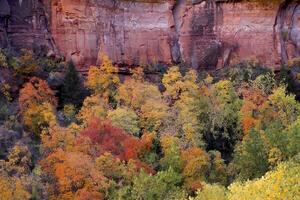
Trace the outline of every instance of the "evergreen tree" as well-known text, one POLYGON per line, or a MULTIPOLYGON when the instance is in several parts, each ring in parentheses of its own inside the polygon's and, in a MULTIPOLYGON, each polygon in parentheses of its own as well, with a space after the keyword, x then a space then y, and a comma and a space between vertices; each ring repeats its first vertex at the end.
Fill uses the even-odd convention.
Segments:
POLYGON ((78 107, 82 104, 84 93, 82 83, 80 79, 79 74, 75 67, 73 62, 71 60, 68 64, 68 68, 65 76, 64 81, 61 92, 61 98, 64 105, 68 104, 72 104, 77 107, 78 107))

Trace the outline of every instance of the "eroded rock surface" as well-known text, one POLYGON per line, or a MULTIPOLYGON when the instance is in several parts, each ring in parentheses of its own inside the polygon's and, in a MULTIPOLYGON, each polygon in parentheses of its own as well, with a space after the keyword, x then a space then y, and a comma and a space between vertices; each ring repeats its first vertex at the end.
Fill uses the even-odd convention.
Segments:
POLYGON ((172 57, 171 49, 172 47, 172 36, 173 32, 171 28, 174 24, 172 13, 172 2, 158 3, 134 3, 130 1, 113 1, 109 0, 99 1, 92 1, 54 0, 51 4, 51 27, 52 33, 58 47, 65 56, 69 58, 72 57, 79 65, 90 64, 95 64, 100 52, 108 55, 116 63, 130 65, 140 65, 159 62, 171 64, 176 58, 172 57))
POLYGON ((250 59, 254 58, 270 66, 276 66, 300 55, 300 8, 299 3, 287 3, 287 1, 280 5, 264 6, 254 3, 248 3, 242 2, 234 3, 218 0, 179 0, 153 1, 149 3, 144 1, 116 0, 48 0, 39 1, 35 0, 22 1, 16 0, 0 0, 0 4, 8 1, 10 13, 2 14, 4 9, 0 10, 0 45, 16 48, 28 47, 44 49, 48 52, 59 53, 68 59, 72 58, 82 71, 86 71, 88 66, 99 63, 99 55, 104 52, 111 58, 113 62, 123 66, 152 64, 157 63, 171 64, 183 62, 196 69, 215 69, 243 59, 250 59))
POLYGON ((51 35, 49 29, 44 5, 41 1, 37 0, 0 0, 1 7, 0 10, 0 45, 5 48, 20 49, 24 48, 28 49, 32 49, 36 51, 55 54, 58 53, 51 35), (5 4, 5 7, 1 6, 5 4))

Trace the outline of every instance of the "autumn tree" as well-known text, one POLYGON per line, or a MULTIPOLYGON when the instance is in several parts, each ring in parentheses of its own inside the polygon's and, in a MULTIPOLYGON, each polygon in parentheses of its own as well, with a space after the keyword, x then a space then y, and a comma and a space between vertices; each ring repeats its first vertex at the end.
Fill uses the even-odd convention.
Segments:
POLYGON ((32 166, 33 166, 32 160, 32 156, 27 146, 18 144, 14 146, 8 156, 8 160, 5 164, 5 166, 6 170, 9 175, 18 175, 16 176, 28 175, 31 171, 32 166))
POLYGON ((132 184, 134 177, 136 177, 139 173, 135 163, 130 160, 128 163, 126 163, 118 158, 114 156, 110 153, 106 152, 100 156, 96 159, 96 165, 97 167, 109 181, 109 188, 107 192, 107 195, 109 199, 128 198, 127 189, 129 189, 132 184))
POLYGON ((243 92, 245 101, 240 112, 242 117, 242 123, 244 127, 245 133, 253 127, 257 130, 264 130, 268 128, 274 122, 282 124, 282 130, 287 127, 296 120, 299 114, 299 108, 300 104, 295 100, 295 95, 287 94, 286 88, 283 85, 274 89, 270 95, 268 96, 262 91, 255 88, 253 89, 250 88, 243 92))
POLYGON ((245 136, 241 144, 239 144, 236 148, 234 158, 234 162, 233 162, 238 173, 238 177, 244 180, 258 178, 265 174, 267 171, 269 166, 268 161, 268 157, 267 153, 265 149, 265 145, 262 137, 259 132, 252 129, 248 134, 249 135, 245 136))
MULTIPOLYGON (((287 94, 285 87, 281 86, 277 88, 275 88, 269 96, 264 92, 256 88, 243 91, 244 103, 240 112, 242 117, 242 123, 244 127, 245 134, 254 129, 260 133, 266 154, 267 154, 268 164, 273 167, 282 161, 287 159, 296 154, 295 153, 289 154, 287 148, 297 136, 294 133, 293 129, 297 130, 297 118, 299 111, 299 103, 295 99, 294 95, 287 94), (293 137, 290 141, 289 136, 293 137)), ((296 145, 290 145, 294 147, 296 145)))
MULTIPOLYGON (((107 152, 106 152, 100 156, 96 159, 96 165, 101 172, 103 172, 104 176, 105 176, 111 180, 116 182, 117 183, 122 180, 128 183, 129 183, 131 178, 133 178, 134 173, 135 175, 135 170, 131 171, 127 170, 131 167, 129 167, 123 162, 118 158, 113 156, 111 153, 107 152)), ((122 183, 125 184, 124 182, 122 183)))
POLYGON ((145 133, 142 135, 140 140, 142 144, 141 153, 140 157, 139 157, 142 162, 146 163, 152 167, 154 169, 158 168, 160 156, 160 150, 161 152, 160 146, 159 135, 153 132, 151 133, 145 133))
POLYGON ((54 199, 81 199, 86 196, 90 196, 91 199, 104 199, 105 194, 101 192, 108 187, 105 180, 101 172, 97 170, 95 165, 93 161, 89 156, 79 152, 66 152, 60 149, 52 153, 47 157, 41 161, 41 165, 44 172, 44 179, 51 183, 48 189, 49 194, 49 198, 54 199))
POLYGON ((162 96, 157 86, 146 81, 145 81, 141 72, 139 68, 133 72, 133 78, 125 81, 118 89, 117 97, 116 98, 119 104, 127 107, 131 108, 136 111, 140 111, 142 106, 148 101, 157 102, 155 101, 160 102, 162 98, 162 96))
POLYGON ((139 156, 144 148, 144 145, 139 139, 124 132, 122 129, 114 127, 110 122, 106 121, 102 121, 95 119, 89 122, 88 127, 81 132, 81 135, 90 138, 95 145, 99 145, 100 149, 99 155, 104 154, 102 153, 109 152, 122 160, 128 161, 131 159, 135 160, 139 160, 139 156))
POLYGON ((174 108, 178 111, 178 117, 175 122, 180 125, 180 134, 184 136, 186 144, 191 145, 202 146, 202 136, 200 132, 200 127, 198 121, 200 112, 196 112, 199 106, 195 103, 200 96, 201 96, 198 83, 197 85, 197 73, 192 70, 188 71, 183 77, 180 72, 178 67, 171 67, 168 71, 164 76, 162 81, 166 89, 164 94, 167 98, 171 98, 171 104, 174 104, 174 108))
POLYGON ((102 63, 99 67, 95 66, 91 66, 89 70, 87 79, 86 84, 86 85, 94 94, 98 94, 104 98, 106 102, 110 102, 116 97, 114 97, 116 93, 117 88, 120 83, 120 81, 117 72, 118 74, 118 69, 112 63, 107 56, 103 55, 101 59, 102 63))
POLYGON ((201 187, 202 183, 206 181, 206 174, 208 170, 209 166, 209 157, 207 153, 203 150, 199 148, 195 147, 193 147, 182 151, 181 156, 181 158, 183 162, 183 171, 182 173, 184 178, 185 186, 188 190, 193 191, 195 191, 201 187))
POLYGON ((163 156, 160 161, 161 167, 162 169, 166 170, 170 168, 173 168, 176 172, 181 173, 183 165, 181 157, 181 151, 180 146, 179 139, 173 136, 167 136, 167 135, 161 137, 161 144, 163 156))
POLYGON ((155 175, 149 175, 142 171, 139 175, 135 177, 133 181, 133 185, 130 191, 129 199, 147 199, 151 200, 160 199, 164 200, 165 199, 184 199, 186 195, 184 191, 176 185, 180 185, 182 179, 180 175, 175 172, 171 168, 167 170, 159 172, 155 175))
POLYGON ((107 118, 111 120, 113 125, 117 127, 121 128, 128 133, 129 133, 135 136, 139 136, 140 130, 139 120, 138 117, 134 111, 128 108, 117 108, 117 109, 109 111, 108 112, 107 118))
POLYGON ((45 81, 35 77, 33 77, 28 82, 24 84, 24 87, 20 90, 20 94, 19 101, 21 113, 23 117, 23 122, 29 129, 31 131, 36 135, 34 136, 39 136, 41 132, 44 128, 48 127, 50 123, 55 123, 56 119, 54 112, 55 112, 55 108, 57 104, 57 101, 53 91, 49 87, 45 81))
POLYGON ((41 148, 44 156, 49 154, 59 149, 61 149, 68 152, 73 151, 76 147, 77 140, 77 136, 79 133, 81 129, 78 125, 74 124, 72 124, 67 127, 62 127, 57 124, 54 124, 48 128, 49 130, 41 135, 41 148))
POLYGON ((290 124, 296 120, 300 113, 300 103, 296 101, 295 96, 296 95, 291 94, 287 94, 286 88, 282 86, 273 90, 273 92, 268 98, 268 102, 269 106, 265 108, 265 112, 266 114, 264 118, 266 120, 270 120, 266 122, 266 123, 274 119, 279 120, 286 126, 290 125, 290 124))
POLYGON ((172 66, 163 77, 162 82, 166 89, 165 94, 165 95, 169 96, 172 100, 174 100, 178 99, 182 91, 183 85, 183 78, 178 66, 172 66))
POLYGON ((242 136, 239 121, 240 121, 239 114, 238 114, 242 104, 242 102, 235 91, 233 85, 229 80, 223 80, 213 84, 209 83, 207 84, 205 83, 201 89, 205 95, 208 101, 208 111, 203 100, 199 102, 199 108, 202 108, 197 111, 198 113, 199 111, 202 117, 204 113, 208 114, 207 118, 203 117, 199 118, 199 122, 201 125, 201 129, 204 130, 204 139, 207 145, 207 150, 216 150, 221 151, 224 157, 230 158, 236 143, 242 136))
POLYGON ((38 71, 39 70, 39 66, 37 60, 34 55, 32 51, 24 49, 21 50, 21 54, 18 58, 14 57, 12 62, 11 60, 10 63, 16 72, 18 74, 26 76, 31 75, 38 71))
POLYGON ((228 200, 244 200, 253 199, 276 200, 285 199, 294 200, 299 199, 300 189, 296 186, 300 184, 299 170, 300 170, 299 161, 294 162, 289 162, 280 164, 274 171, 270 171, 264 176, 260 179, 256 179, 251 181, 243 182, 236 182, 229 186, 228 200))
POLYGON ((79 121, 80 122, 85 126, 89 123, 88 122, 95 118, 104 119, 106 118, 108 110, 109 110, 109 106, 103 99, 100 95, 92 95, 87 97, 86 97, 80 110, 76 117, 79 121))
POLYGON ((207 183, 203 184, 202 188, 197 191, 197 193, 196 197, 191 199, 192 200, 227 200, 227 191, 225 187, 217 184, 205 184, 207 183))
POLYGON ((23 122, 26 127, 34 134, 34 136, 38 137, 41 135, 42 131, 47 131, 47 129, 51 124, 56 123, 56 121, 55 110, 51 104, 48 103, 44 103, 40 105, 33 105, 27 109, 27 110, 23 115, 23 122))
POLYGON ((168 107, 166 103, 161 99, 148 99, 141 107, 140 116, 141 126, 145 132, 157 132, 161 128, 164 121, 169 116, 168 111, 168 107))
POLYGON ((184 136, 184 142, 189 146, 204 146, 203 139, 203 135, 207 128, 208 121, 209 117, 208 114, 209 104, 208 99, 204 96, 200 96, 200 94, 193 96, 186 94, 184 94, 180 100, 176 101, 174 107, 178 112, 178 117, 176 120, 176 124, 179 124, 180 128, 179 130, 179 134, 184 136))
POLYGON ((162 97, 162 95, 159 90, 157 86, 149 82, 145 81, 142 73, 141 68, 136 68, 138 69, 133 70, 133 78, 125 81, 118 89, 117 100, 119 105, 127 107, 133 109, 137 113, 140 118, 140 125, 143 132, 151 132, 156 131, 156 132, 160 129, 163 122, 168 116, 168 108, 167 104, 162 97))
POLYGON ((29 200, 31 197, 30 193, 27 191, 25 186, 21 179, 10 177, 4 174, 1 174, 0 172, 0 200, 6 200, 10 199, 19 200, 29 200))
POLYGON ((40 105, 44 103, 48 103, 55 107, 57 104, 57 100, 53 91, 51 90, 46 81, 43 80, 36 77, 32 77, 28 82, 24 84, 22 89, 20 91, 19 103, 20 105, 21 111, 23 111, 27 109, 33 105, 40 105))
POLYGON ((243 103, 241 108, 239 112, 240 114, 242 127, 243 127, 244 134, 247 134, 252 128, 256 129, 260 129, 261 126, 264 119, 264 115, 263 110, 266 108, 267 104, 267 95, 262 91, 256 88, 253 88, 245 87, 241 89, 243 97, 243 103))

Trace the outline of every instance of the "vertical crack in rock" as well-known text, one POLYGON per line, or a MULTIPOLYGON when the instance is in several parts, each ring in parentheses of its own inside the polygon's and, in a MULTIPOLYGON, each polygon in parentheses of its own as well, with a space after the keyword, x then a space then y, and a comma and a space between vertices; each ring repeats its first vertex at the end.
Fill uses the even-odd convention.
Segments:
POLYGON ((8 25, 8 21, 11 14, 10 6, 9 5, 7 1, 8 0, 0 0, 0 47, 3 47, 10 48, 10 43, 7 32, 8 25))
POLYGON ((295 54, 297 54, 294 56, 300 56, 300 36, 298 36, 298 34, 300 35, 296 27, 297 27, 297 24, 295 24, 295 21, 297 17, 296 14, 298 14, 298 15, 300 14, 295 12, 299 12, 300 8, 300 3, 296 2, 298 3, 295 3, 291 17, 291 22, 289 28, 289 38, 292 43, 294 46, 296 50, 295 54), (296 29, 294 32, 294 28, 296 29))
MULTIPOLYGON (((50 17, 46 9, 45 1, 43 1, 42 11, 45 16, 44 26, 46 34, 46 36, 45 37, 48 42, 50 46, 50 49, 54 52, 48 52, 48 54, 60 55, 60 53, 56 45, 55 41, 51 32, 51 26, 50 21, 51 23, 51 15, 50 17)), ((50 8, 51 10, 51 6, 50 4, 50 8)), ((51 13, 50 11, 49 13, 51 13)))
POLYGON ((275 48, 277 43, 279 43, 280 47, 280 51, 281 63, 283 64, 287 62, 288 58, 287 51, 284 40, 284 33, 285 35, 284 28, 284 20, 286 13, 285 13, 288 6, 293 0, 284 0, 279 6, 275 20, 275 22, 273 26, 274 42, 275 48), (277 37, 278 35, 278 39, 277 37))
POLYGON ((174 27, 171 27, 173 32, 174 32, 174 36, 172 38, 171 50, 173 62, 178 63, 181 61, 182 61, 182 46, 181 46, 179 38, 180 38, 180 31, 182 23, 181 11, 183 6, 185 5, 185 0, 177 0, 174 5, 172 9, 172 13, 174 22, 174 27))

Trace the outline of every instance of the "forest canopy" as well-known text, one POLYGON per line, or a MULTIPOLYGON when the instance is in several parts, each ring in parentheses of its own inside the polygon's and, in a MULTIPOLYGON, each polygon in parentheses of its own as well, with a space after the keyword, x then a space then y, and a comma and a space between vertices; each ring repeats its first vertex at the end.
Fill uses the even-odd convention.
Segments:
POLYGON ((9 143, 0 143, 0 200, 15 199, 148 199, 216 200, 281 199, 297 200, 300 196, 300 162, 300 105, 295 88, 295 81, 290 78, 292 66, 283 66, 279 72, 275 72, 255 61, 245 61, 214 73, 198 72, 185 66, 170 66, 162 74, 155 73, 160 79, 152 82, 151 75, 142 67, 135 67, 128 72, 129 76, 124 78, 118 68, 104 54, 101 58, 102 62, 99 66, 91 66, 85 78, 80 75, 72 62, 65 62, 61 59, 38 57, 31 52, 25 50, 19 56, 13 56, 2 50, 0 56, 0 71, 10 74, 10 79, 0 79, 0 133, 5 132, 10 139, 9 143))

